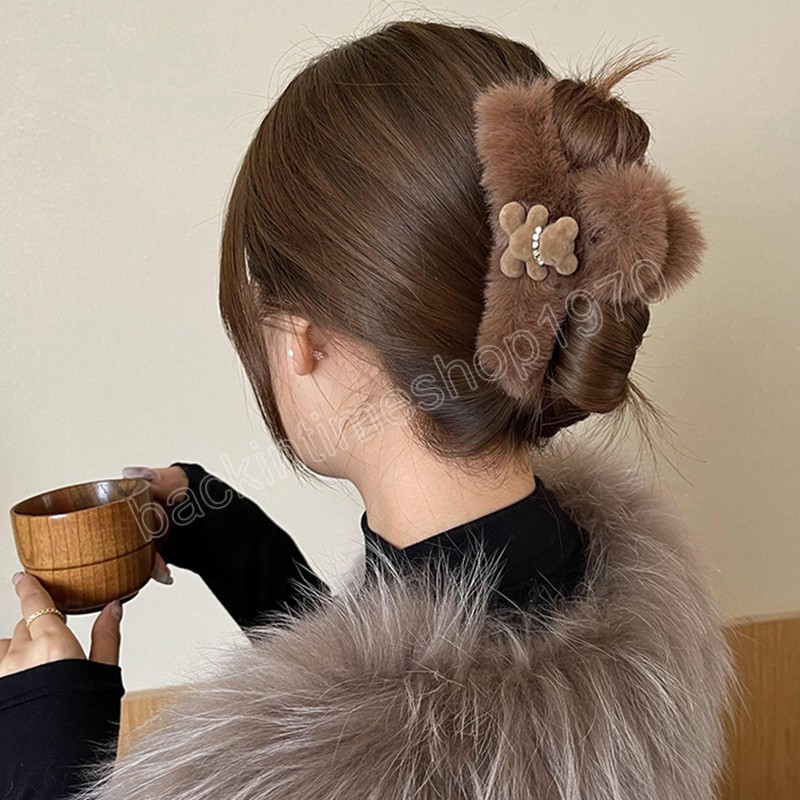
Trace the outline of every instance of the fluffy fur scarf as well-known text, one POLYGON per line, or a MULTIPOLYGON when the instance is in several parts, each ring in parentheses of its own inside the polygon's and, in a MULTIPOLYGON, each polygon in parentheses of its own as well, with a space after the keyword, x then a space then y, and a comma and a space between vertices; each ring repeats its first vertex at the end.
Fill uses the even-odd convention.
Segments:
POLYGON ((706 561, 668 502, 651 489, 649 477, 598 450, 561 442, 536 458, 535 471, 590 536, 588 571, 579 593, 549 610, 491 614, 485 608, 492 565, 480 558, 440 590, 423 578, 403 578, 390 570, 373 582, 352 581, 332 598, 316 597, 317 607, 295 615, 289 624, 262 625, 253 644, 229 652, 210 679, 197 684, 158 714, 142 738, 119 760, 99 765, 80 800, 523 800, 713 800, 715 782, 724 764, 724 723, 736 687, 730 651, 709 588, 706 561))

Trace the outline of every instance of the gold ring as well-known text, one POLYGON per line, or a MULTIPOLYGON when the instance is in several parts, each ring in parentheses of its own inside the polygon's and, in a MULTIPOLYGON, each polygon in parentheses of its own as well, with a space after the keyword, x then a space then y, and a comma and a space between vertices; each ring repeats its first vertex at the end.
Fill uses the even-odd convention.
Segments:
POLYGON ((65 622, 65 616, 60 610, 54 607, 49 607, 47 608, 43 608, 33 613, 26 618, 26 627, 30 627, 31 622, 38 617, 47 614, 56 614, 65 622))

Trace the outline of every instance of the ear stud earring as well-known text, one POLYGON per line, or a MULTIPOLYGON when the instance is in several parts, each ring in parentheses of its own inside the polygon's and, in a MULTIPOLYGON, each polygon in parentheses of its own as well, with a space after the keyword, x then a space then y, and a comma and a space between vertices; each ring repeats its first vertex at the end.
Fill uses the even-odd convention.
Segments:
MULTIPOLYGON (((312 356, 315 360, 319 360, 324 359, 325 355, 322 351, 313 350, 312 352, 312 356)), ((288 348, 288 355, 291 360, 295 356, 292 348, 288 348)))

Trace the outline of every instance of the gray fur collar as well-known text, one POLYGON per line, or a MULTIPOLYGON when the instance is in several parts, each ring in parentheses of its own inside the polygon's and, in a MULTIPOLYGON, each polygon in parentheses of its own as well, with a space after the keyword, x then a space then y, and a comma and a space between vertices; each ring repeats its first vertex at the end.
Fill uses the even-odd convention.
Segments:
POLYGON ((148 734, 112 766, 98 767, 93 784, 78 800, 465 800, 712 800, 716 777, 723 766, 724 723, 735 685, 730 653, 710 591, 705 560, 671 506, 649 486, 650 478, 598 450, 561 441, 536 458, 536 473, 590 535, 589 568, 581 594, 547 613, 527 613, 516 618, 487 615, 484 606, 491 569, 479 561, 441 594, 389 571, 368 589, 355 583, 285 627, 263 626, 255 643, 228 651, 209 678, 163 711, 148 734))

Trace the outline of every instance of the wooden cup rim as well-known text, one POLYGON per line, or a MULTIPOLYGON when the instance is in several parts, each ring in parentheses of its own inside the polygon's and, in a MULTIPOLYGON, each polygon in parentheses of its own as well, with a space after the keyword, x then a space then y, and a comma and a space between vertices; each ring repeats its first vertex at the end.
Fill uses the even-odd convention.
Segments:
POLYGON ((150 482, 142 478, 111 478, 86 481, 59 487, 41 492, 21 500, 13 505, 9 511, 12 516, 31 518, 59 518, 94 511, 128 501, 132 498, 144 493, 150 489, 150 482), (38 514, 28 513, 18 510, 24 505, 59 492, 90 486, 102 483, 119 483, 123 482, 134 481, 134 486, 131 494, 106 502, 78 509, 51 514, 38 514))

